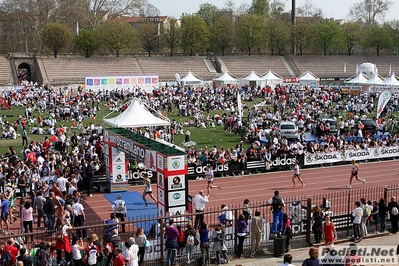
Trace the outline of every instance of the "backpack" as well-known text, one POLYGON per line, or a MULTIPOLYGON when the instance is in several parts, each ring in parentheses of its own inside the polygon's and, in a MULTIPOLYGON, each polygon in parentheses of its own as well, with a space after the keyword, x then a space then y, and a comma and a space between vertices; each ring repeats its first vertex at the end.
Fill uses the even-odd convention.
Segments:
POLYGON ((371 214, 370 206, 369 205, 365 205, 364 210, 364 215, 362 216, 366 217, 369 217, 371 214))
POLYGON ((98 253, 96 246, 92 246, 88 251, 87 261, 88 263, 95 260, 97 263, 97 257, 99 256, 98 253))
POLYGON ((36 265, 39 266, 46 266, 48 261, 47 262, 46 250, 44 249, 39 249, 36 253, 35 257, 36 259, 36 265))
POLYGON ((150 229, 149 236, 155 238, 156 236, 156 223, 152 224, 152 225, 150 229))
POLYGON ((184 232, 185 231, 181 230, 180 229, 179 234, 177 239, 178 243, 184 243, 185 241, 185 237, 184 232))
POLYGON ((272 206, 273 211, 281 211, 283 206, 282 199, 279 195, 273 197, 272 206))
POLYGON ((7 246, 5 251, 4 254, 1 255, 1 258, 0 265, 2 265, 6 266, 11 265, 11 261, 12 261, 11 255, 8 249, 8 248, 7 246))
POLYGON ((190 245, 193 245, 194 243, 194 236, 190 234, 190 235, 187 236, 187 240, 186 243, 190 245))
POLYGON ((399 214, 399 211, 397 207, 393 207, 391 210, 391 215, 394 215, 395 216, 399 214))

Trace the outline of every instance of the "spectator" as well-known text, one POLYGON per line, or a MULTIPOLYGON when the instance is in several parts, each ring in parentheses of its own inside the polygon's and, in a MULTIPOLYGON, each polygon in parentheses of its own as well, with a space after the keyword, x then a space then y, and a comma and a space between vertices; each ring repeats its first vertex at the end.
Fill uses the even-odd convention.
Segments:
POLYGON ((337 240, 337 233, 335 227, 335 226, 331 220, 330 221, 330 217, 327 213, 325 216, 325 221, 322 226, 322 234, 324 241, 325 246, 332 245, 335 243, 333 242, 337 240))
POLYGON ((224 225, 225 226, 232 226, 232 221, 233 223, 234 218, 233 214, 231 210, 229 210, 228 206, 224 204, 222 204, 221 207, 222 210, 221 215, 218 216, 220 223, 224 225))
POLYGON ((144 232, 143 228, 138 228, 135 235, 134 240, 135 238, 135 242, 138 246, 139 250, 138 249, 138 254, 139 264, 142 265, 143 265, 144 261, 145 251, 145 243, 147 240, 146 236, 144 233, 144 232))
POLYGON ((249 201, 250 203, 249 199, 245 199, 243 203, 243 212, 244 218, 247 224, 249 222, 247 221, 251 219, 252 212, 249 206, 249 201))
POLYGON ((255 253, 259 251, 260 247, 261 233, 262 235, 263 229, 263 220, 261 216, 260 218, 260 212, 257 210, 256 210, 254 215, 251 220, 250 227, 251 225, 251 257, 254 257, 255 253))
POLYGON ((280 197, 279 192, 277 189, 274 193, 274 197, 268 200, 268 203, 272 205, 273 217, 272 233, 271 238, 280 237, 283 229, 283 221, 284 213, 283 209, 284 205, 284 200, 280 197))
POLYGON ((139 249, 135 242, 134 238, 132 238, 125 242, 125 250, 123 253, 123 255, 125 263, 126 266, 134 266, 138 265, 138 253, 139 249))
POLYGON ((202 222, 202 223, 199 230, 200 242, 200 246, 202 258, 202 263, 203 265, 210 264, 211 257, 210 256, 210 251, 209 234, 209 230, 207 224, 204 222, 202 222))
POLYGON ((9 205, 8 201, 3 194, 0 195, 1 207, 1 217, 0 226, 2 231, 3 229, 3 223, 5 223, 6 229, 5 234, 9 234, 9 226, 8 219, 9 209, 9 205))
POLYGON ((110 219, 106 220, 105 221, 106 226, 104 228, 104 238, 106 239, 112 236, 114 230, 117 230, 117 222, 115 213, 111 212, 113 213, 110 213, 110 219))
POLYGON ((225 237, 223 227, 220 223, 215 229, 212 234, 212 240, 214 241, 214 245, 213 247, 216 254, 216 264, 225 264, 229 263, 227 252, 227 248, 225 244, 224 237, 225 237))
POLYGON ((11 257, 11 265, 15 265, 16 263, 16 259, 18 255, 18 249, 15 245, 15 242, 13 238, 9 238, 6 243, 7 243, 7 247, 6 245, 2 250, 1 255, 8 251, 10 253, 11 257))
POLYGON ((78 238, 73 238, 72 243, 71 250, 72 260, 74 265, 77 266, 83 266, 85 265, 82 260, 82 255, 81 251, 85 250, 84 245, 83 247, 83 242, 82 238, 76 239, 78 238))
POLYGON ((363 210, 360 205, 360 203, 361 202, 357 201, 355 203, 355 208, 352 213, 353 221, 353 226, 354 234, 352 238, 353 241, 359 240, 360 241, 362 240, 362 236, 360 232, 361 220, 363 216, 363 210))
POLYGON ((22 262, 24 266, 32 266, 32 262, 29 256, 27 256, 27 252, 26 248, 22 247, 19 251, 20 256, 17 257, 17 262, 22 262))
MULTIPOLYGON (((75 202, 72 206, 72 213, 74 213, 74 227, 80 227, 85 225, 86 218, 83 205, 80 203, 80 199, 79 198, 75 198, 75 202)), ((77 235, 80 239, 80 237, 86 238, 87 236, 87 230, 85 229, 80 229, 82 230, 77 230, 77 235)))
POLYGON ((312 218, 313 222, 312 229, 314 235, 315 243, 318 244, 321 242, 322 232, 322 225, 323 214, 319 206, 316 205, 313 209, 313 214, 312 218))
POLYGON ((399 204, 397 203, 396 198, 397 197, 393 196, 391 197, 391 201, 389 202, 387 207, 390 215, 391 224, 392 228, 392 233, 395 234, 398 232, 398 220, 399 216, 398 212, 399 208, 399 204))
POLYGON ((318 258, 319 254, 318 253, 318 248, 316 247, 311 247, 309 250, 309 258, 305 259, 302 264, 302 266, 320 266, 321 264, 318 258))
POLYGON ((238 241, 237 252, 236 254, 239 259, 243 258, 242 257, 243 251, 243 246, 245 238, 245 237, 247 234, 246 229, 247 231, 247 223, 245 222, 245 218, 243 214, 240 214, 237 221, 236 222, 236 226, 238 241))
POLYGON ((60 264, 63 256, 62 255, 62 251, 64 251, 64 256, 67 263, 70 263, 71 259, 71 246, 68 235, 68 230, 73 228, 72 227, 68 222, 66 219, 61 219, 63 218, 59 217, 57 219, 56 225, 57 239, 56 243, 57 259, 57 263, 60 264))
POLYGON ((114 250, 114 254, 115 256, 113 266, 125 266, 125 262, 124 258, 122 254, 122 251, 120 247, 116 247, 114 250))
POLYGON ((290 240, 292 239, 292 235, 291 220, 289 216, 285 213, 284 212, 283 227, 283 234, 285 235, 286 239, 285 248, 285 252, 288 252, 290 247, 290 240))
MULTIPOLYGON (((373 208, 371 212, 371 215, 374 222, 375 228, 374 234, 378 234, 379 233, 380 217, 378 203, 379 202, 375 201, 373 203, 373 208)), ((369 204, 371 205, 371 200, 369 204)))
POLYGON ((195 260, 193 257, 193 252, 194 248, 198 243, 198 239, 196 242, 196 232, 194 228, 193 227, 191 222, 188 222, 186 226, 187 229, 185 230, 186 248, 186 253, 187 259, 186 263, 189 264, 193 262, 195 262, 195 260))
MULTIPOLYGON (((21 218, 25 234, 26 233, 33 233, 33 208, 31 207, 31 203, 30 201, 26 201, 22 210, 21 214, 21 218)), ((33 243, 33 235, 31 235, 30 238, 33 243)), ((26 238, 26 243, 28 243, 28 241, 29 237, 26 238)))
POLYGON ((356 244, 355 243, 351 243, 349 246, 349 255, 346 255, 344 258, 345 266, 350 266, 358 264, 361 260, 361 258, 358 253, 358 249, 356 244))
POLYGON ((169 266, 175 263, 176 250, 179 248, 177 240, 179 234, 177 229, 178 228, 174 227, 174 223, 173 219, 169 219, 169 226, 167 226, 165 231, 166 237, 166 241, 167 259, 167 265, 169 266))
POLYGON ((386 228, 387 213, 388 211, 385 201, 383 198, 381 198, 378 204, 379 211, 380 217, 380 232, 385 232, 386 228))
MULTIPOLYGON (((100 252, 101 251, 97 249, 99 248, 92 242, 91 241, 87 247, 86 247, 85 251, 85 255, 84 260, 88 266, 97 265, 98 259, 100 252)), ((119 253, 120 255, 120 252, 119 253)))
MULTIPOLYGON (((116 199, 112 205, 112 208, 115 214, 117 219, 119 219, 120 222, 124 222, 127 215, 127 208, 126 203, 122 198, 121 194, 118 194, 117 197, 117 201, 116 199)), ((121 225, 122 229, 122 233, 125 233, 125 224, 123 224, 121 225)))
POLYGON ((285 254, 283 260, 283 264, 280 264, 280 266, 296 266, 292 264, 292 260, 293 258, 291 254, 285 254))
POLYGON ((196 212, 195 223, 194 228, 198 228, 204 221, 204 212, 206 203, 209 201, 207 196, 204 194, 203 190, 200 190, 198 194, 194 197, 193 202, 196 212))

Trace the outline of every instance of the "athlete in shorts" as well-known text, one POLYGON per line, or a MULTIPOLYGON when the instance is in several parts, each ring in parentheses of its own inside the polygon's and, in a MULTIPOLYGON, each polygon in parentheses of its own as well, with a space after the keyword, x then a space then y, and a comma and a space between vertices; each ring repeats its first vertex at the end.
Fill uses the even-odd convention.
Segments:
POLYGON ((301 178, 299 163, 297 160, 296 160, 294 168, 294 173, 292 177, 293 187, 294 188, 296 187, 295 180, 297 177, 298 179, 298 181, 303 185, 300 187, 304 188, 305 186, 305 185, 302 179, 301 178))
POLYGON ((140 175, 143 177, 144 181, 144 190, 142 196, 142 198, 145 204, 145 206, 144 208, 148 207, 148 204, 146 200, 146 196, 149 195, 151 199, 153 199, 156 205, 158 203, 154 196, 153 197, 151 183, 151 179, 149 178, 147 173, 141 173, 140 175))
POLYGON ((207 181, 207 196, 211 195, 210 194, 210 190, 213 188, 217 188, 221 189, 221 187, 219 186, 213 185, 213 180, 214 176, 213 172, 208 165, 205 169, 205 178, 207 181))
POLYGON ((365 183, 366 185, 366 180, 364 179, 359 178, 358 173, 359 175, 359 167, 357 163, 356 164, 355 160, 352 160, 351 173, 350 180, 350 184, 346 187, 350 189, 353 187, 351 186, 353 178, 355 177, 357 181, 362 181, 364 185, 365 183))

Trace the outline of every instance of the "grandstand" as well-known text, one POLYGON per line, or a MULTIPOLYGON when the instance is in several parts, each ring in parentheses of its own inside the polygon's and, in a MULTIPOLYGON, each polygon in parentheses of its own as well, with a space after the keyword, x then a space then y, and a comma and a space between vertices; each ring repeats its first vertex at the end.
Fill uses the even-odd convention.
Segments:
POLYGON ((175 81, 175 74, 178 73, 182 77, 186 75, 190 71, 204 80, 210 80, 218 74, 209 71, 204 57, 196 56, 176 56, 172 57, 136 57, 142 69, 144 74, 158 74, 160 81, 166 82, 169 81, 175 81))
POLYGON ((84 83, 85 77, 90 76, 104 76, 121 75, 144 74, 136 59, 131 57, 96 58, 95 56, 91 58, 37 58, 38 62, 43 78, 43 82, 55 85, 73 83, 84 83))
POLYGON ((0 85, 13 85, 12 79, 11 75, 10 64, 9 60, 6 58, 1 56, 0 59, 0 85))
POLYGON ((246 74, 252 70, 262 75, 263 74, 270 70, 274 72, 283 77, 291 77, 290 73, 283 61, 282 57, 278 56, 266 56, 262 55, 244 56, 238 55, 236 56, 228 56, 218 57, 218 61, 222 61, 221 64, 225 66, 228 72, 238 77, 241 77, 246 74))
POLYGON ((384 55, 378 56, 372 55, 368 55, 367 58, 368 58, 368 62, 375 64, 376 64, 378 71, 379 74, 385 77, 389 75, 389 70, 391 67, 391 71, 393 71, 397 74, 399 74, 399 56, 392 56, 384 55))
POLYGON ((308 71, 312 72, 315 75, 320 78, 346 78, 352 76, 356 73, 356 66, 369 61, 366 56, 359 55, 347 56, 335 55, 337 56, 325 56, 305 55, 302 56, 286 56, 290 57, 301 73, 308 71), (343 70, 346 64, 346 72, 343 70))

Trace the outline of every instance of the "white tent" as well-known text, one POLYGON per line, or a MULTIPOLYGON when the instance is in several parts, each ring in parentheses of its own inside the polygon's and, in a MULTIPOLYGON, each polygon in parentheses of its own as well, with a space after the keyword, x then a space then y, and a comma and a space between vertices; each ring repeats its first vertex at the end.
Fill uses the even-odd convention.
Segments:
POLYGON ((384 86, 389 86, 398 85, 398 79, 396 77, 394 72, 392 72, 392 74, 388 77, 386 78, 380 83, 377 85, 384 86))
POLYGON ((265 80, 267 86, 268 85, 282 83, 283 79, 283 78, 270 70, 267 73, 260 77, 264 80, 265 80))
POLYGON ((378 74, 379 73, 374 73, 374 75, 368 79, 368 80, 361 83, 363 85, 372 85, 370 86, 376 85, 380 85, 382 81, 381 75, 380 77, 378 74))
POLYGON ((263 80, 261 77, 252 70, 250 73, 245 76, 240 78, 240 84, 243 85, 261 85, 261 84, 263 80))
POLYGON ((365 82, 369 79, 366 75, 359 71, 355 77, 348 79, 350 80, 345 81, 345 83, 350 84, 361 84, 365 82))
POLYGON ((213 81, 217 87, 220 87, 224 85, 237 85, 239 84, 239 80, 235 77, 231 75, 227 72, 225 70, 219 77, 213 78, 212 82, 213 81))
POLYGON ((320 79, 315 75, 309 71, 306 71, 298 77, 298 82, 302 85, 311 86, 309 87, 316 88, 318 85, 318 83, 320 79))
POLYGON ((186 76, 180 79, 182 86, 190 86, 203 85, 203 80, 199 78, 190 71, 189 71, 186 76))
POLYGON ((105 119, 104 117, 103 122, 113 127, 122 128, 134 127, 157 126, 163 126, 170 125, 170 122, 166 117, 165 120, 155 116, 142 104, 140 103, 138 99, 133 99, 128 108, 123 112, 117 116, 113 118, 105 119))

